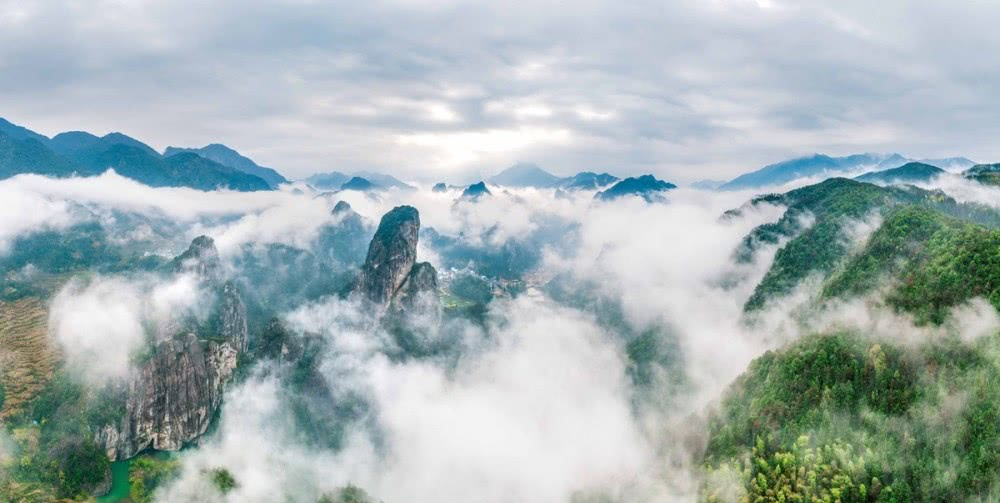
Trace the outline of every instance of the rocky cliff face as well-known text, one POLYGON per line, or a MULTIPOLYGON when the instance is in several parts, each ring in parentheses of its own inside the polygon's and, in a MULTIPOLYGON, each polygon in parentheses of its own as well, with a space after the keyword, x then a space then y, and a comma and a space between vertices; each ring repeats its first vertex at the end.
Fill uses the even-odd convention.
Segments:
POLYGON ((383 313, 389 306, 405 309, 412 306, 421 292, 429 292, 436 295, 437 287, 437 273, 429 263, 416 263, 416 253, 420 223, 418 210, 409 206, 399 206, 384 215, 369 246, 369 250, 354 287, 354 292, 377 307, 379 314, 383 313))
POLYGON ((238 352, 230 342, 207 342, 198 338, 193 332, 163 341, 156 347, 154 355, 138 369, 127 385, 125 414, 120 423, 107 425, 97 433, 97 443, 105 447, 110 459, 127 459, 148 448, 160 450, 176 450, 195 439, 206 431, 212 418, 221 404, 223 389, 236 367, 238 352))
POLYGON ((146 449, 176 450, 204 434, 220 406, 225 386, 235 372, 239 354, 246 350, 248 337, 247 310, 237 287, 229 281, 219 287, 212 278, 216 278, 218 255, 214 251, 214 243, 210 247, 188 256, 183 263, 209 282, 206 286, 217 288, 218 294, 214 323, 206 324, 216 332, 211 334, 199 333, 197 328, 189 328, 174 334, 166 334, 158 341, 151 354, 135 371, 123 386, 125 408, 124 415, 118 423, 106 425, 96 433, 96 442, 105 448, 110 459, 127 459, 146 449), (216 262, 215 266, 203 263, 202 259, 216 262))
POLYGON ((428 299, 420 298, 431 293, 435 301, 438 288, 438 281, 436 269, 428 262, 421 262, 415 264, 399 289, 396 293, 395 297, 396 305, 402 310, 424 307, 423 305, 428 299))

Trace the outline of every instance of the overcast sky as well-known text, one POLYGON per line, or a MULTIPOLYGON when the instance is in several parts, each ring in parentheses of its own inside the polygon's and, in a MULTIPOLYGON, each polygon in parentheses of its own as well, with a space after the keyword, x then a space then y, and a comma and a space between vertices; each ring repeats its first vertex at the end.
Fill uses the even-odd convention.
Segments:
POLYGON ((77 128, 101 134, 120 130, 157 148, 224 143, 295 179, 318 171, 376 169, 410 179, 465 181, 495 172, 518 160, 533 161, 560 175, 591 169, 625 175, 650 172, 676 182, 729 177, 764 164, 812 152, 899 151, 914 158, 964 155, 978 161, 1000 161, 1000 29, 1000 2, 720 0, 467 2, 455 0, 342 1, 44 1, 0 0, 0 116, 48 135, 77 128))

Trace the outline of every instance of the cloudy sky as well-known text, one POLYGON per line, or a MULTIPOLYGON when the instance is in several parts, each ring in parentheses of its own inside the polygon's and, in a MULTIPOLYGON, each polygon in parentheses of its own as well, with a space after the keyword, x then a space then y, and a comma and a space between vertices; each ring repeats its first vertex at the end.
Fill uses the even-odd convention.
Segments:
POLYGON ((728 177, 768 163, 811 152, 899 151, 914 158, 964 155, 978 161, 1000 161, 1000 118, 999 3, 988 1, 911 2, 897 1, 724 0, 467 2, 462 0, 318 1, 24 1, 0 0, 0 116, 48 135, 77 128, 97 133, 122 131, 159 148, 222 142, 296 179, 318 171, 376 169, 411 179, 465 181, 493 173, 518 160, 533 161, 558 174, 595 169, 624 175, 650 172, 677 182, 728 177))

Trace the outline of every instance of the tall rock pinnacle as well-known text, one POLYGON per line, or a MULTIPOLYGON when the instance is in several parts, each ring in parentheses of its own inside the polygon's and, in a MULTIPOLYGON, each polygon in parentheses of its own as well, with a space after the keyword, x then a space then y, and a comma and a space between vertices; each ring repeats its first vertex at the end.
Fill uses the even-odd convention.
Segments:
POLYGON ((437 273, 429 263, 416 263, 416 253, 420 223, 418 210, 410 206, 398 206, 384 215, 370 244, 367 257, 354 286, 354 291, 365 299, 379 306, 383 309, 403 297, 410 298, 420 290, 431 290, 436 291, 437 273))
POLYGON ((212 238, 202 235, 194 239, 187 250, 173 260, 174 270, 178 272, 194 272, 201 280, 217 280, 221 269, 221 265, 218 251, 212 238))
POLYGON ((420 224, 418 211, 410 206, 399 206, 384 215, 370 244, 367 256, 358 278, 355 290, 374 303, 382 305, 388 304, 408 276, 416 261, 416 250, 420 224))

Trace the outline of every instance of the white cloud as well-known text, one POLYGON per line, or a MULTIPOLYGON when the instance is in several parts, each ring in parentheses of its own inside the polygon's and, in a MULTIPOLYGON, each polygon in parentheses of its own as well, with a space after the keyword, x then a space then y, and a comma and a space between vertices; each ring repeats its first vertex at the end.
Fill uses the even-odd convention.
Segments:
POLYGON ((49 334, 59 345, 70 367, 94 384, 101 385, 113 379, 125 377, 133 367, 133 358, 152 341, 163 336, 171 336, 180 329, 182 319, 188 316, 202 317, 206 314, 205 295, 194 278, 188 275, 179 275, 164 282, 152 276, 133 278, 99 276, 88 279, 75 279, 66 284, 53 299, 49 314, 49 334))

